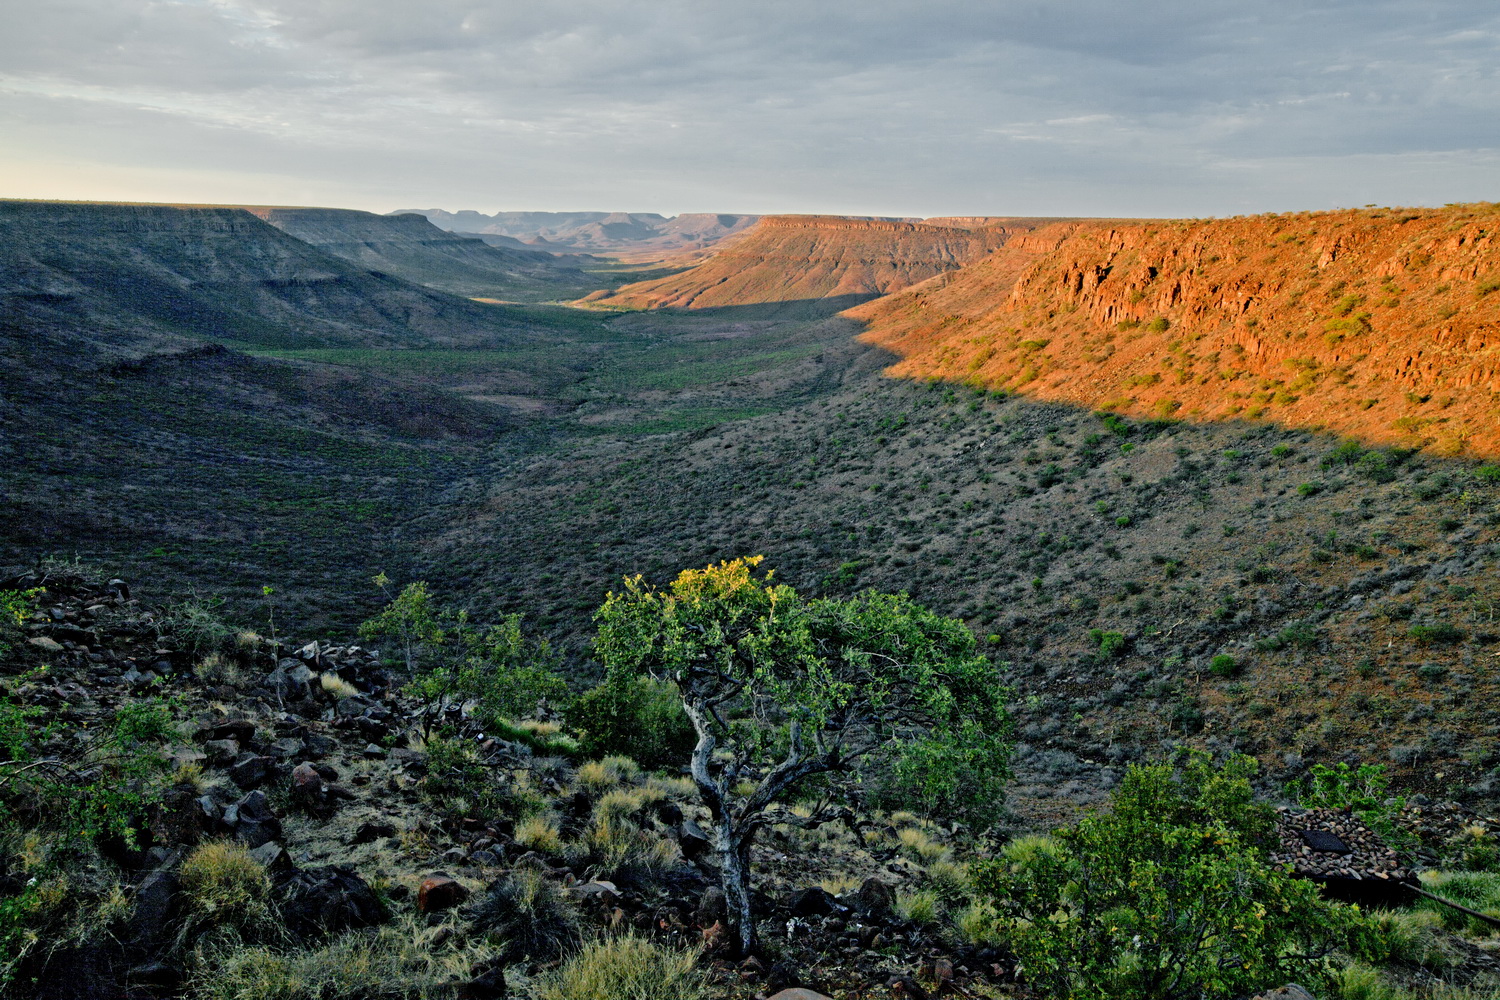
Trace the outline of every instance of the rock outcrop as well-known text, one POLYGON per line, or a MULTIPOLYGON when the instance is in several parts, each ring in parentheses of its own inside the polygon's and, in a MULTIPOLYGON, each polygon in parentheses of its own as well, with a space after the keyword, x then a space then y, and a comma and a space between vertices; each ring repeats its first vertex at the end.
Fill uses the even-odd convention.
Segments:
POLYGON ((1500 249, 1493 234, 1500 223, 1500 206, 1482 204, 1435 209, 1340 211, 1197 221, 1080 222, 1056 225, 1010 239, 1000 253, 849 314, 870 324, 865 339, 904 355, 892 375, 946 377, 1065 402, 1150 416, 1258 420, 1333 430, 1385 445, 1432 448, 1445 454, 1500 453, 1500 433, 1493 417, 1500 395, 1500 249))
POLYGON ((768 216, 743 235, 721 245, 711 258, 688 270, 663 278, 625 286, 610 295, 594 297, 599 304, 635 308, 706 308, 804 300, 847 299, 852 301, 887 294, 978 260, 1002 246, 1016 233, 1029 231, 1035 220, 942 220, 937 224, 906 220, 854 219, 830 216, 768 216), (971 228, 949 223, 957 221, 984 222, 971 228))

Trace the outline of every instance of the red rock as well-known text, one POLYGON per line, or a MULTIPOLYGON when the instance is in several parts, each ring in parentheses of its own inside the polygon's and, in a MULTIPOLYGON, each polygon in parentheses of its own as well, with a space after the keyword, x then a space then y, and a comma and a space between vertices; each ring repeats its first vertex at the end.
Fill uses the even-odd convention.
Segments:
POLYGON ((465 901, 469 895, 469 890, 452 878, 437 873, 424 878, 418 890, 417 905, 419 912, 428 913, 451 908, 465 901))

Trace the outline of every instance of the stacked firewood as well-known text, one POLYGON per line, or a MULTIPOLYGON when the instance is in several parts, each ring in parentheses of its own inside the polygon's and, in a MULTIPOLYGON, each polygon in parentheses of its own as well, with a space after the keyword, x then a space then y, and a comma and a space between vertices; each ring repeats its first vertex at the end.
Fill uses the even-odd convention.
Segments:
POLYGON ((1378 834, 1351 813, 1330 809, 1294 810, 1280 807, 1277 811, 1277 843, 1268 859, 1274 865, 1290 865, 1297 876, 1319 879, 1413 881, 1413 873, 1403 866, 1396 851, 1386 845, 1378 834))

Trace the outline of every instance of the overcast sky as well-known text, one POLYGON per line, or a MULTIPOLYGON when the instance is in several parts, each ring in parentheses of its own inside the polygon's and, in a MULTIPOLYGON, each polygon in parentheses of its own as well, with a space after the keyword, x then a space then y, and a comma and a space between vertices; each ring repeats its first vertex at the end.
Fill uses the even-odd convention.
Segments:
POLYGON ((1500 199, 1500 13, 1496 0, 1022 0, 894 2, 890 0, 576 0, 0 0, 0 196, 332 205, 371 209, 803 212, 924 216, 950 214, 1217 215, 1376 203, 1413 205, 1500 199))

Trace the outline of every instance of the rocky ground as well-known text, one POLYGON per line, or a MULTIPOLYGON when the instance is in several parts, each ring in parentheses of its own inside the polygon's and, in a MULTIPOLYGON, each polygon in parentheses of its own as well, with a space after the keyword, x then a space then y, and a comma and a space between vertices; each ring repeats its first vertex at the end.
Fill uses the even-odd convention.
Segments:
MULTIPOLYGON (((46 587, 3 673, 12 698, 60 725, 43 750, 60 758, 130 698, 166 697, 179 724, 180 739, 167 750, 172 766, 139 844, 104 845, 120 904, 89 940, 67 941, 30 969, 36 997, 201 995, 220 964, 243 972, 245 953, 323 956, 338 945, 382 947, 392 933, 416 943, 427 979, 409 995, 481 998, 530 995, 576 943, 605 930, 627 930, 677 948, 701 949, 713 996, 747 998, 1024 996, 1015 964, 965 901, 961 858, 986 853, 987 842, 908 814, 872 814, 810 830, 776 824, 757 848, 755 906, 763 950, 745 959, 734 955, 692 784, 674 773, 647 774, 628 760, 580 761, 547 710, 498 739, 455 708, 438 723, 452 738, 425 737, 423 706, 402 692, 402 675, 376 650, 353 644, 275 640, 249 632, 215 634, 212 621, 147 604, 121 579, 102 585, 55 573, 0 582, 0 591, 46 587), (277 930, 273 951, 237 938, 233 952, 209 950, 184 881, 184 864, 202 844, 242 844, 268 875, 277 930)), ((1456 804, 1432 805, 1419 797, 1402 814, 1414 848, 1403 857, 1421 865, 1487 820, 1456 804)), ((1498 970, 1490 940, 1454 939, 1445 975, 1466 980, 1498 970)), ((7 858, 0 898, 19 892, 23 870, 7 858)))

